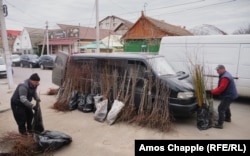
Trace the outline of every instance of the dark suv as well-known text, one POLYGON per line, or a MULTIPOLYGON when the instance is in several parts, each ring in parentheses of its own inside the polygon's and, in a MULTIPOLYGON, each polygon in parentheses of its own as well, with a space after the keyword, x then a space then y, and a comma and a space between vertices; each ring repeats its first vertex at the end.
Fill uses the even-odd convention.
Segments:
POLYGON ((133 103, 138 110, 143 103, 146 105, 154 103, 159 106, 158 110, 163 109, 167 106, 172 115, 178 117, 186 117, 196 112, 198 107, 193 87, 187 74, 183 73, 176 73, 166 61, 164 56, 149 54, 118 53, 85 53, 70 55, 58 52, 52 74, 52 82, 59 86, 67 85, 69 81, 72 87, 74 82, 80 88, 74 88, 77 89, 88 89, 83 91, 95 90, 100 95, 110 92, 112 97, 116 98, 115 94, 124 96, 129 95, 129 99, 133 98, 134 99, 129 101, 133 103), (119 91, 118 87, 123 88, 123 90, 119 91), (108 88, 111 90, 104 90, 108 88))
POLYGON ((20 56, 20 67, 24 67, 37 68, 39 67, 39 63, 38 62, 39 56, 35 54, 24 54, 20 56))
POLYGON ((54 67, 54 63, 56 56, 57 55, 43 55, 39 57, 39 65, 41 69, 45 69, 48 68, 52 69, 54 67))

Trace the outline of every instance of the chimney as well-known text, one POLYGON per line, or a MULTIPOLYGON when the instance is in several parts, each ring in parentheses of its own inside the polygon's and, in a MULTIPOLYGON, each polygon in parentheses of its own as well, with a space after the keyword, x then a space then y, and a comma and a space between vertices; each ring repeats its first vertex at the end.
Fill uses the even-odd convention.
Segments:
POLYGON ((144 11, 141 11, 141 16, 144 16, 144 11))

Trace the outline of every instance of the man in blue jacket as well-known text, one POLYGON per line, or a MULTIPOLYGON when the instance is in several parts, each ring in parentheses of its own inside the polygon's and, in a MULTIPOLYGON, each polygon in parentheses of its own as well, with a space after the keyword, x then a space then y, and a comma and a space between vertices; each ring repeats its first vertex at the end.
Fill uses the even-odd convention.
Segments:
POLYGON ((31 75, 29 79, 25 80, 24 82, 19 84, 13 94, 11 98, 11 109, 12 109, 15 120, 18 126, 19 133, 22 134, 32 133, 32 125, 33 115, 33 111, 32 109, 36 110, 36 106, 33 104, 31 102, 33 98, 37 101, 40 102, 40 98, 38 96, 36 91, 40 81, 40 78, 37 73, 35 73, 31 75))
POLYGON ((219 77, 218 86, 210 92, 214 95, 219 95, 219 97, 221 100, 221 101, 218 107, 218 113, 219 117, 218 122, 219 123, 215 124, 214 128, 218 128, 222 129, 224 121, 229 122, 231 122, 231 114, 230 105, 234 99, 235 100, 238 96, 238 95, 234 81, 233 77, 232 76, 229 72, 227 72, 224 66, 225 65, 218 65, 216 68, 217 72, 219 75, 219 77))

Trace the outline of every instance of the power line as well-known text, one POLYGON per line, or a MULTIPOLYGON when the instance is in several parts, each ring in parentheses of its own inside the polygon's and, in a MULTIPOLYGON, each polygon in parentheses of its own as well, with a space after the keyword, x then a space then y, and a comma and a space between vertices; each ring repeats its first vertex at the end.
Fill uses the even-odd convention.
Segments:
MULTIPOLYGON (((219 5, 227 3, 230 3, 235 1, 237 0, 232 0, 225 2, 221 2, 208 5, 204 6, 197 7, 183 10, 179 11, 172 12, 170 13, 166 13, 168 14, 172 14, 182 12, 193 10, 203 8, 212 6, 219 5)), ((162 15, 164 14, 160 14, 158 15, 162 15)))
POLYGON ((203 2, 206 0, 198 0, 200 1, 191 2, 179 4, 167 6, 165 7, 161 7, 147 10, 149 11, 161 9, 164 9, 174 7, 187 5, 192 4, 203 2))
POLYGON ((222 2, 211 4, 204 6, 196 7, 188 9, 183 9, 185 10, 176 11, 167 13, 152 15, 153 16, 157 16, 166 15, 178 13, 182 12, 186 12, 187 11, 199 9, 209 7, 217 5, 225 4, 226 3, 230 3, 235 1, 237 0, 229 0, 231 1, 222 2))
MULTIPOLYGON (((154 16, 158 16, 162 15, 171 14, 188 11, 202 8, 219 5, 227 3, 230 3, 237 0, 229 0, 231 1, 221 2, 220 2, 212 4, 196 7, 184 9, 185 10, 173 11, 175 12, 157 14, 153 15, 154 16)), ((186 2, 184 3, 172 5, 160 7, 149 9, 147 9, 147 13, 148 12, 158 11, 162 9, 170 8, 182 6, 187 6, 192 4, 204 2, 206 0, 200 0, 198 1, 186 2)), ((93 18, 93 11, 92 9, 92 13, 90 18, 81 19, 81 18, 68 20, 64 20, 59 23, 62 23, 74 22, 78 23, 82 21, 86 23, 84 25, 94 25, 94 22, 92 22, 93 18), (87 23, 84 21, 89 21, 87 23)), ((133 11, 124 13, 116 14, 116 16, 127 15, 133 14, 137 14, 141 12, 141 10, 139 11, 133 11)), ((26 12, 12 4, 6 1, 10 6, 18 10, 24 14, 27 15, 26 12)), ((41 21, 37 17, 31 16, 28 13, 28 16, 33 17, 31 18, 34 19, 41 21)), ((19 20, 11 19, 10 17, 6 18, 11 21, 18 22, 18 21, 19 20)), ((21 23, 32 25, 34 24, 28 23, 24 23, 23 21, 19 21, 21 23)), ((132 19, 137 19, 139 18, 134 16, 133 18, 129 18, 132 19)), ((121 8, 124 8, 119 6, 121 5, 116 4, 114 4, 121 8)), ((104 18, 106 17, 103 13, 102 17, 104 18)), ((57 23, 59 22, 55 22, 49 21, 51 23, 57 23)))

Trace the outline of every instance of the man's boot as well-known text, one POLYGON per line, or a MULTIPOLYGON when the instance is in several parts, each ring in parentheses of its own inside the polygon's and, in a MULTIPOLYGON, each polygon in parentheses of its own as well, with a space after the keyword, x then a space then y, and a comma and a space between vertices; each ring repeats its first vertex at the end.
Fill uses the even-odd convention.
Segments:
POLYGON ((216 124, 215 123, 214 128, 223 129, 223 125, 221 124, 216 124))
POLYGON ((227 118, 223 121, 227 122, 231 122, 231 118, 227 118))

